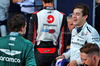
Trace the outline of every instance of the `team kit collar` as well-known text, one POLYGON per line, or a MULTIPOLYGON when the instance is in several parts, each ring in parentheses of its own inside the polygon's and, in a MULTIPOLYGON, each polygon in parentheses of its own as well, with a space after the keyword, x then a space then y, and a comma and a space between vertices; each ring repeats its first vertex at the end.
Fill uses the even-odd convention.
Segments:
MULTIPOLYGON (((85 28, 88 23, 86 22, 82 27, 78 27, 82 29, 81 30, 85 28)), ((75 27, 76 30, 79 28, 75 27)))
POLYGON ((74 34, 77 34, 81 32, 81 33, 82 35, 84 30, 84 29, 87 25, 89 23, 86 22, 81 28, 81 30, 79 30, 80 32, 76 32, 79 31, 77 29, 79 28, 76 27, 74 28, 75 30, 74 34))
POLYGON ((10 32, 9 36, 10 35, 15 36, 22 36, 20 33, 16 32, 10 32))
POLYGON ((54 10, 55 10, 54 6, 46 6, 42 9, 54 10))

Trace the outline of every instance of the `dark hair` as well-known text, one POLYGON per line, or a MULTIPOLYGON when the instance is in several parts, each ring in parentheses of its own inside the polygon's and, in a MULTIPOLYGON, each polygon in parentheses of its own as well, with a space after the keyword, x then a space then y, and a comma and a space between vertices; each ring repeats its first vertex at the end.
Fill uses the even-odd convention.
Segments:
MULTIPOLYGON (((82 9, 82 11, 83 15, 81 16, 83 16, 88 15, 89 17, 89 11, 90 13, 89 8, 87 5, 80 3, 76 5, 73 9, 73 10, 77 8, 82 9)), ((86 21, 88 19, 87 17, 86 21)))
POLYGON ((42 0, 46 3, 51 3, 55 0, 42 0))
POLYGON ((84 45, 80 50, 82 52, 88 54, 92 54, 93 53, 94 55, 94 52, 98 54, 99 56, 99 48, 97 44, 88 43, 84 45))
POLYGON ((23 15, 19 14, 18 14, 14 16, 10 19, 8 26, 9 26, 9 31, 12 31, 17 32, 21 30, 21 27, 25 27, 25 24, 26 20, 23 15))

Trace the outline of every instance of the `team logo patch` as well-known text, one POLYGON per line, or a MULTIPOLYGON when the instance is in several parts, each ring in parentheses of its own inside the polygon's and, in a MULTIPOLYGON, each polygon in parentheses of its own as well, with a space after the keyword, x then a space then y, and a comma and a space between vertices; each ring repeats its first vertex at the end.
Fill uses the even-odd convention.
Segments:
POLYGON ((50 33, 54 33, 56 31, 54 29, 50 29, 49 32, 50 33))
POLYGON ((55 33, 57 31, 54 29, 43 29, 42 31, 44 32, 55 33))
POLYGON ((47 22, 49 23, 53 23, 54 21, 54 17, 51 15, 50 14, 47 18, 47 22))
POLYGON ((8 49, 0 49, 0 51, 5 53, 5 54, 13 56, 19 54, 21 54, 21 51, 11 50, 11 51, 8 49))

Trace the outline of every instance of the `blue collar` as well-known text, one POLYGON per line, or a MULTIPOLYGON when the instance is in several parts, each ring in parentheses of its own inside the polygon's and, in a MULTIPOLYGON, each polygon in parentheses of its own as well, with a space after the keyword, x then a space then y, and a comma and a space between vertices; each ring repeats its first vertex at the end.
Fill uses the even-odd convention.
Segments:
POLYGON ((79 33, 82 29, 83 25, 82 27, 78 27, 77 29, 77 33, 79 33))

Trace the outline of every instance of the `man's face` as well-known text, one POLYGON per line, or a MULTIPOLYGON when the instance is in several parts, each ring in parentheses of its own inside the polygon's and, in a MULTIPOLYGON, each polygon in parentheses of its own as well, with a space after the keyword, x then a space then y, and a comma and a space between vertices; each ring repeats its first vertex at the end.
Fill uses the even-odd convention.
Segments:
POLYGON ((81 53, 82 64, 84 64, 84 66, 95 66, 93 63, 93 58, 89 55, 85 53, 81 53))
POLYGON ((83 14, 82 13, 82 9, 77 8, 73 10, 73 17, 72 15, 73 20, 73 24, 76 26, 81 26, 83 24, 84 20, 84 16, 82 16, 83 14))
POLYGON ((72 18, 70 18, 72 17, 68 18, 68 27, 71 32, 72 30, 75 26, 74 26, 72 18))

